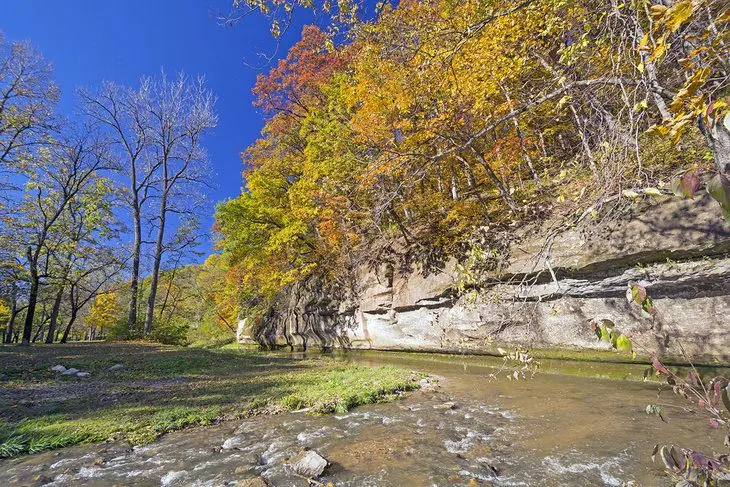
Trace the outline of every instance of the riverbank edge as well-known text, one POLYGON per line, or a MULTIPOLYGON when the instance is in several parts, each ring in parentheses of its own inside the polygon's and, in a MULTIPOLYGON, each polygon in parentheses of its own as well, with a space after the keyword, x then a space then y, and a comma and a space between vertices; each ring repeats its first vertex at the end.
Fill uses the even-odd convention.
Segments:
MULTIPOLYGON (((603 379, 659 382, 653 371, 651 357, 637 354, 636 359, 630 355, 609 350, 580 350, 565 348, 528 348, 528 354, 540 363, 539 373, 544 373, 603 379)), ((360 354, 364 356, 390 353, 417 358, 439 358, 444 361, 469 360, 480 366, 498 368, 504 359, 500 353, 496 352, 470 350, 457 353, 434 349, 405 350, 392 348, 368 349, 332 347, 326 348, 319 347, 301 348, 280 345, 271 347, 260 347, 266 353, 294 353, 335 355, 360 354), (492 363, 476 363, 480 361, 491 361, 492 363)), ((663 364, 674 371, 688 371, 694 366, 702 376, 730 375, 730 363, 703 359, 691 362, 677 357, 669 357, 661 360, 663 364)), ((510 350, 515 347, 504 344, 505 350, 510 350)))

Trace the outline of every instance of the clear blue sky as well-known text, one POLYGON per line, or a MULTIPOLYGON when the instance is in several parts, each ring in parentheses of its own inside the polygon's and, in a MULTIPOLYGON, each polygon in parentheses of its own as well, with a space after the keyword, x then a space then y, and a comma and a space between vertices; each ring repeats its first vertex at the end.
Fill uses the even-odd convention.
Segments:
MULTIPOLYGON (((243 168, 239 155, 259 134, 263 123, 260 113, 252 107, 251 89, 259 71, 245 63, 260 66, 263 62, 258 53, 274 54, 276 44, 269 32, 269 23, 264 17, 254 15, 246 17, 234 27, 221 27, 216 18, 216 12, 229 12, 232 0, 68 0, 64 1, 19 0, 3 2, 0 29, 9 40, 30 40, 55 67, 55 78, 63 93, 58 111, 71 117, 75 111, 76 89, 82 86, 98 86, 103 79, 134 86, 142 74, 159 74, 161 67, 170 74, 182 70, 189 75, 205 75, 209 87, 218 97, 219 126, 206 141, 212 164, 216 170, 217 189, 210 195, 213 202, 239 195, 242 183, 241 172, 243 168)), ((313 21, 308 13, 301 12, 282 42, 277 54, 280 58, 299 37, 303 23, 313 21)), ((209 228, 212 223, 213 203, 204 224, 209 228)))

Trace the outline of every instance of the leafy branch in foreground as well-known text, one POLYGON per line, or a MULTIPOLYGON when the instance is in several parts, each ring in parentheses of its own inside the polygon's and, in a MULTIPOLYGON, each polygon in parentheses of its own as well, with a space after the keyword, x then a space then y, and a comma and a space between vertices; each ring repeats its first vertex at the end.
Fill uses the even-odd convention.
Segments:
MULTIPOLYGON (((725 446, 730 448, 730 380, 720 376, 703 379, 680 344, 680 348, 685 359, 691 366, 686 378, 672 371, 655 356, 651 356, 651 367, 645 371, 644 378, 654 375, 662 378, 675 394, 696 405, 707 418, 712 429, 725 429, 725 446)), ((679 447, 672 445, 656 445, 652 454, 653 461, 658 455, 667 471, 676 481, 676 487, 717 487, 720 480, 730 480, 730 455, 724 454, 713 457, 692 449, 679 447)), ((614 350, 631 354, 636 357, 633 344, 630 337, 620 332, 612 321, 607 319, 601 319, 592 321, 591 326, 599 340, 607 341, 614 350)), ((642 316, 650 318, 654 311, 654 305, 646 289, 649 283, 642 282, 636 283, 630 282, 627 291, 627 301, 641 307, 642 316)), ((665 423, 663 408, 649 403, 646 408, 646 414, 658 416, 665 423)), ((683 184, 694 186, 694 177, 685 177, 683 184)))

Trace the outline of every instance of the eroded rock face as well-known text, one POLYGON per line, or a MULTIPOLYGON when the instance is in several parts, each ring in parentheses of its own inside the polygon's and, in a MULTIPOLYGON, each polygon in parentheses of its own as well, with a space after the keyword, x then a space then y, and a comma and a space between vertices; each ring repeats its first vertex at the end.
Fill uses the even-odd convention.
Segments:
POLYGON ((596 341, 588 321, 603 318, 612 320, 622 332, 629 334, 643 352, 679 357, 680 345, 697 360, 730 360, 730 227, 724 221, 717 204, 706 197, 691 202, 672 198, 662 202, 641 202, 632 217, 601 223, 586 220, 575 228, 554 232, 543 229, 527 234, 511 247, 509 261, 505 269, 487 277, 479 289, 462 296, 455 293, 456 261, 447 261, 439 272, 424 274, 418 269, 394 269, 390 265, 358 270, 353 290, 335 289, 314 278, 299 285, 281 299, 265 319, 256 340, 271 345, 288 345, 294 348, 319 347, 488 353, 496 348, 496 343, 527 343, 535 347, 596 349, 607 348, 607 344, 596 341), (646 281, 657 312, 653 320, 642 318, 638 306, 627 302, 625 294, 629 281, 646 281))

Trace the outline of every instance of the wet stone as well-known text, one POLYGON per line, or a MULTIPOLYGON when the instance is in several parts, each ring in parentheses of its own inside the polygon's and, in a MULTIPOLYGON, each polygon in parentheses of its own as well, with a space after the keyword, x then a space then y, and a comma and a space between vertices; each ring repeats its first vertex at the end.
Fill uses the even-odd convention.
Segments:
POLYGON ((229 450, 236 449, 241 447, 245 444, 244 443, 242 439, 238 437, 231 437, 233 438, 226 439, 222 445, 222 449, 225 450, 229 450))
POLYGON ((328 464, 327 460, 313 450, 305 450, 292 459, 290 467, 293 472, 307 478, 315 478, 321 476, 328 464))
POLYGON ((458 407, 456 403, 451 401, 449 401, 441 404, 435 405, 434 404, 433 409, 440 410, 450 410, 457 409, 458 407))

